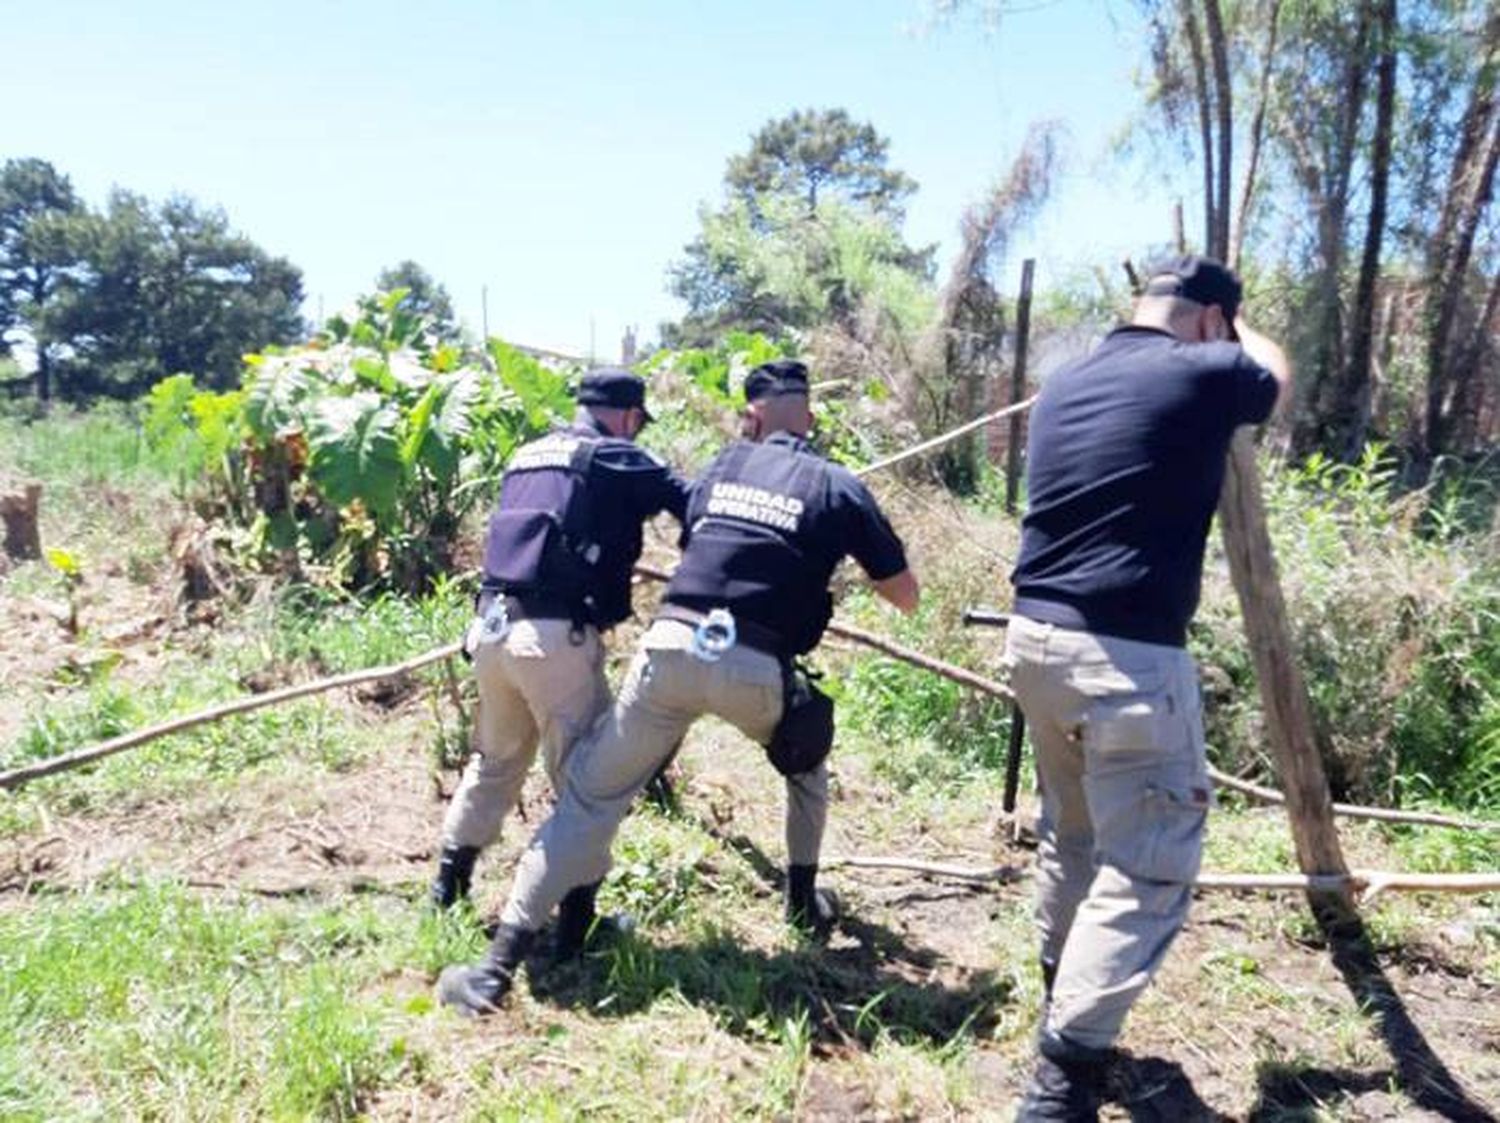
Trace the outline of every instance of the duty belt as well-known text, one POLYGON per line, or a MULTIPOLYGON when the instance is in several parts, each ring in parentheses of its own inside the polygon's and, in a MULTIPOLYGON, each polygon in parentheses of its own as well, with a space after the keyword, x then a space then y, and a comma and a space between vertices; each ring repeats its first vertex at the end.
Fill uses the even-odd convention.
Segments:
MULTIPOLYGON (((736 617, 735 624, 737 643, 781 660, 785 658, 785 645, 778 634, 766 627, 736 617)), ((669 620, 696 626, 707 617, 707 613, 676 604, 664 603, 658 608, 656 620, 669 620)))
POLYGON ((530 619, 534 620, 557 619, 572 621, 587 620, 587 612, 564 598, 544 592, 518 592, 490 589, 481 589, 475 608, 481 616, 495 596, 503 596, 506 602, 507 616, 512 619, 530 619))

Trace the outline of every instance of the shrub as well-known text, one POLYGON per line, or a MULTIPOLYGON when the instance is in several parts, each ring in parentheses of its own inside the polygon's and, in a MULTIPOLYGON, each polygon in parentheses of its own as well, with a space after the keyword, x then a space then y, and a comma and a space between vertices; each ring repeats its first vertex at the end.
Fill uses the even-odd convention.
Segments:
MULTIPOLYGON (((1394 461, 1377 444, 1352 466, 1318 457, 1272 474, 1267 487, 1268 512, 1301 667, 1307 682, 1331 784, 1337 797, 1385 804, 1433 798, 1474 807, 1493 806, 1500 793, 1500 762, 1493 735, 1500 679, 1500 569, 1481 538, 1465 529, 1474 521, 1432 519, 1433 494, 1401 494, 1394 461)), ((1236 604, 1221 571, 1209 584, 1192 643, 1204 669, 1210 745, 1219 762, 1231 771, 1270 774, 1255 680, 1236 604)))
POLYGON ((221 395, 195 389, 185 375, 162 381, 151 392, 145 433, 155 452, 175 459, 183 481, 204 478, 224 499, 222 506, 248 525, 255 552, 301 567, 303 560, 319 566, 330 583, 350 587, 388 586, 417 592, 451 566, 454 538, 465 515, 490 497, 504 461, 517 444, 542 432, 571 409, 567 376, 496 340, 489 345, 494 375, 468 363, 455 347, 436 343, 425 319, 401 305, 404 289, 363 300, 354 319, 334 317, 321 337, 304 347, 249 356, 245 390, 221 395))

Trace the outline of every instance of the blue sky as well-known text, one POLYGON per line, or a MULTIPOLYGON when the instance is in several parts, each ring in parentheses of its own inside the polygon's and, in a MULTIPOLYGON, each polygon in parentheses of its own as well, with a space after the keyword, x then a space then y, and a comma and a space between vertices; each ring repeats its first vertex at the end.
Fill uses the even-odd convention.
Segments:
POLYGON ((1043 279, 1095 262, 1113 271, 1123 254, 1166 240, 1171 202, 1191 186, 1107 157, 1110 142, 1138 105, 1130 74, 1145 58, 1133 5, 1076 0, 1024 0, 990 30, 970 14, 933 26, 924 0, 695 4, 680 0, 533 4, 431 0, 426 3, 243 3, 0 2, 0 157, 39 156, 55 163, 97 205, 116 183, 157 198, 176 190, 224 208, 237 228, 304 269, 309 315, 333 311, 370 286, 381 267, 412 257, 447 285, 463 318, 478 327, 481 286, 487 285, 490 331, 530 344, 611 354, 627 323, 654 337, 657 322, 680 311, 665 289, 665 268, 695 231, 697 206, 718 199, 724 163, 764 121, 795 108, 843 106, 891 138, 891 161, 921 184, 909 211, 908 237, 953 250, 960 215, 1007 166, 1033 118, 1063 118, 1070 130, 1065 176, 1051 206, 1012 255, 1036 254, 1043 279))

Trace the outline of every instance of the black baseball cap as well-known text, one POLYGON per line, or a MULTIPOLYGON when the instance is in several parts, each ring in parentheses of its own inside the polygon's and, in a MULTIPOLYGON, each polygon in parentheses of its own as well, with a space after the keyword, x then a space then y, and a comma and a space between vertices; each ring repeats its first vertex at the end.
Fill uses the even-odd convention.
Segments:
POLYGON ((576 393, 576 399, 580 405, 601 406, 623 409, 640 408, 648 421, 653 421, 654 417, 645 407, 645 382, 640 376, 621 368, 606 367, 591 370, 583 376, 576 393))
POLYGON ((808 369, 804 363, 791 359, 781 359, 762 364, 751 371, 745 380, 744 391, 747 402, 752 402, 765 397, 793 394, 805 395, 809 393, 808 369))
POLYGON ((1233 271, 1215 259, 1196 255, 1182 255, 1152 265, 1143 295, 1175 296, 1203 305, 1219 305, 1228 321, 1233 322, 1243 295, 1243 284, 1233 271))

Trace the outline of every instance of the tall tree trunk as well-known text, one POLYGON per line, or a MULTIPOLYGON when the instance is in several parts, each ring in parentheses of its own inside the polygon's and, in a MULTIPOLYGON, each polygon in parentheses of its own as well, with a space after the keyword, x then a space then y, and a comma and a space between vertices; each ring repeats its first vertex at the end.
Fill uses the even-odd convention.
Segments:
POLYGON ((1226 263, 1237 269, 1241 258, 1258 171, 1264 137, 1271 78, 1278 36, 1281 0, 1271 0, 1267 18, 1266 41, 1262 56, 1256 108, 1252 122, 1245 176, 1242 187, 1237 215, 1233 227, 1232 243, 1226 263))
POLYGON ((1325 30, 1344 55, 1338 82, 1342 105, 1331 144, 1322 146, 1321 158, 1311 148, 1303 147, 1308 164, 1303 170, 1304 189, 1310 193, 1318 214, 1318 270, 1316 276, 1316 303, 1310 314, 1315 327, 1312 362, 1299 381, 1299 410, 1292 436, 1293 454, 1301 458, 1326 445, 1329 417, 1339 411, 1339 392, 1345 365, 1345 323, 1342 286, 1349 230, 1350 186, 1357 155, 1375 13, 1373 0, 1363 0, 1357 9, 1353 39, 1345 49, 1340 26, 1336 23, 1325 30))
POLYGON ((53 384, 51 363, 46 337, 36 324, 50 294, 52 277, 50 271, 39 265, 34 268, 34 275, 29 284, 29 292, 32 314, 29 324, 36 355, 35 389, 38 402, 49 403, 53 395, 53 384))
POLYGON ((1204 242, 1205 251, 1210 253, 1217 224, 1216 213, 1216 183, 1213 132, 1214 124, 1212 95, 1210 91, 1202 38, 1192 0, 1179 0, 1184 29, 1190 46, 1190 55, 1193 68, 1199 113, 1200 140, 1203 162, 1203 191, 1205 231, 1204 242))
POLYGON ((1387 211, 1397 73, 1397 0, 1378 0, 1377 31, 1378 68, 1369 211, 1352 316, 1349 355, 1326 420, 1327 436, 1323 443, 1345 459, 1356 458, 1365 441, 1368 426, 1376 291, 1387 211))
POLYGON ((35 385, 37 400, 43 403, 51 402, 53 392, 51 364, 46 344, 42 341, 36 341, 36 360, 35 385))
MULTIPOLYGON (((1304 871, 1347 871, 1332 815, 1331 797, 1314 731, 1310 699, 1298 667, 1260 491, 1254 444, 1244 429, 1232 441, 1219 509, 1221 530, 1256 669, 1262 703, 1283 788, 1298 857, 1304 871)), ((1208 253, 1226 261, 1229 247, 1229 206, 1232 165, 1232 91, 1224 29, 1217 0, 1204 0, 1205 24, 1209 33, 1219 134, 1215 214, 1209 228, 1208 253)), ((1348 898, 1326 893, 1309 893, 1309 902, 1316 915, 1345 920, 1354 915, 1348 898)))
POLYGON ((1429 466, 1449 447, 1451 381, 1458 371, 1450 364, 1454 323, 1467 276, 1476 231, 1492 192, 1497 156, 1500 156, 1500 132, 1497 128, 1496 76, 1497 53, 1500 49, 1500 5, 1493 5, 1486 21, 1478 71, 1460 126, 1459 139, 1438 224, 1430 252, 1425 318, 1427 333, 1427 391, 1424 458, 1429 466))
POLYGON ((1232 91, 1226 38, 1218 0, 1204 0, 1205 25, 1208 37, 1213 72, 1218 136, 1217 177, 1214 222, 1210 229, 1207 253, 1223 262, 1228 260, 1229 242, 1233 127, 1232 114, 1232 91))
POLYGON ((1486 391, 1486 376, 1493 374, 1490 362, 1491 341, 1497 328, 1496 318, 1500 311, 1500 270, 1489 283, 1485 303, 1466 344, 1457 361, 1457 368, 1464 373, 1464 378, 1455 388, 1450 433, 1459 447, 1469 447, 1482 440, 1486 391))

